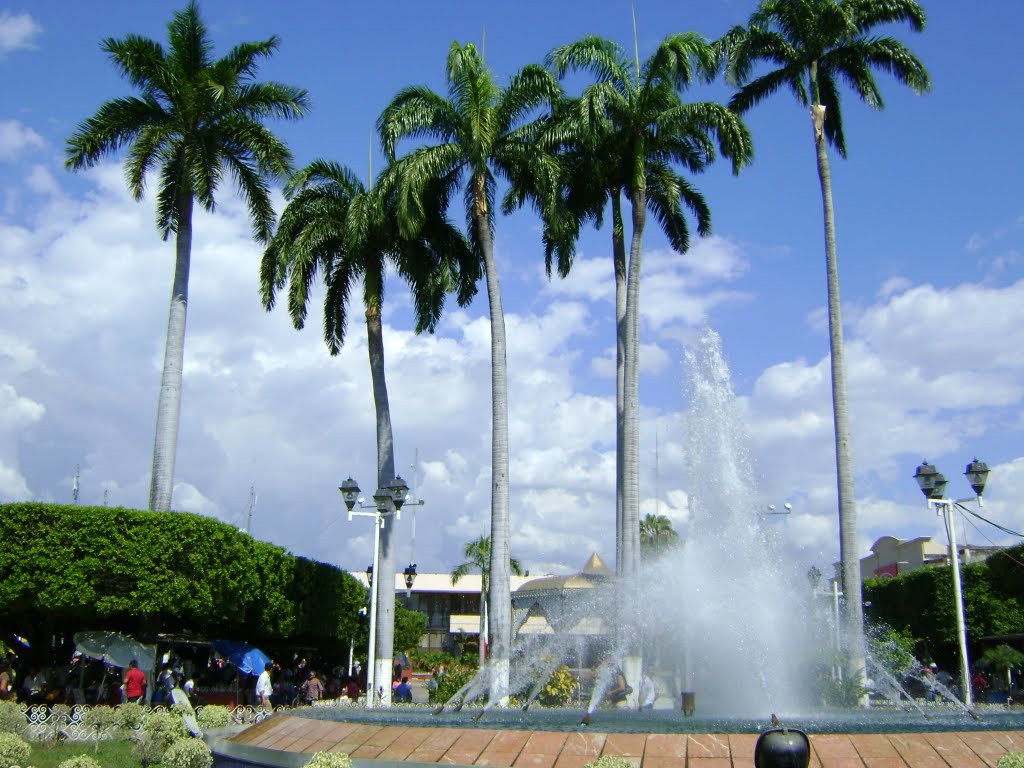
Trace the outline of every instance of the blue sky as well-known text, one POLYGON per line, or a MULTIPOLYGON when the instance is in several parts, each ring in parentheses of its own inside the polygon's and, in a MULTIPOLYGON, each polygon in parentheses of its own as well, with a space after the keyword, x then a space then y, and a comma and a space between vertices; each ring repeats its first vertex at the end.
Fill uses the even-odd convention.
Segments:
MULTIPOLYGON (((895 30, 922 57, 934 80, 933 92, 919 97, 880 75, 886 110, 874 113, 845 94, 844 113, 849 159, 832 158, 862 553, 881 535, 944 537, 910 477, 925 457, 951 477, 951 492, 967 495, 961 469, 976 454, 993 466, 986 515, 1023 531, 1024 454, 1021 445, 1024 348, 1022 153, 1014 136, 1022 108, 1012 92, 1024 69, 1016 42, 1024 12, 1016 3, 965 3, 929 2, 924 34, 895 30)), ((151 196, 137 204, 126 194, 117 160, 74 177, 61 168, 64 140, 104 101, 130 92, 100 50, 101 38, 136 33, 162 41, 176 3, 57 2, 5 5, 0 1, 0 68, 5 84, 0 129, 0 500, 69 501, 76 465, 81 467, 81 502, 144 507, 173 255, 156 233, 151 196)), ((714 234, 680 257, 652 227, 645 241, 642 344, 642 511, 664 513, 690 538, 684 450, 683 348, 706 322, 719 331, 745 414, 762 497, 750 500, 752 510, 790 500, 795 513, 775 522, 794 560, 826 567, 838 552, 828 370, 821 208, 809 117, 786 93, 749 114, 756 161, 735 178, 724 164, 693 180, 712 206, 714 234)), ((256 296, 259 248, 249 240, 243 209, 225 186, 216 215, 196 219, 174 507, 243 524, 251 485, 258 496, 251 533, 300 553, 361 571, 371 554, 369 525, 345 521, 336 487, 350 473, 368 490, 374 471, 373 420, 364 334, 358 311, 343 354, 330 359, 320 338, 316 305, 304 332, 293 331, 283 310, 265 314, 256 296)), ((572 277, 550 283, 543 274, 537 222, 527 212, 498 221, 496 239, 509 336, 513 554, 535 572, 576 570, 594 550, 612 562, 614 506, 613 330, 609 231, 586 233, 572 277)), ((348 164, 365 176, 374 120, 400 87, 421 83, 442 90, 446 50, 452 41, 485 43, 486 60, 500 78, 587 33, 607 36, 632 49, 630 4, 597 2, 290 4, 209 0, 200 6, 220 54, 237 42, 279 34, 282 46, 259 75, 308 88, 315 108, 302 122, 274 125, 303 165, 319 155, 348 164)), ((389 287, 385 335, 398 465, 428 503, 419 509, 413 554, 409 520, 400 525, 398 559, 415 558, 423 572, 452 569, 464 542, 487 530, 489 496, 489 348, 484 296, 465 312, 451 305, 435 336, 413 336, 403 286, 389 287)), ((669 32, 693 30, 713 38, 748 18, 753 2, 669 3, 637 0, 640 57, 669 32)), ((995 529, 966 527, 970 543, 1008 542, 995 529)), ((727 99, 722 84, 692 90, 690 99, 727 99)))

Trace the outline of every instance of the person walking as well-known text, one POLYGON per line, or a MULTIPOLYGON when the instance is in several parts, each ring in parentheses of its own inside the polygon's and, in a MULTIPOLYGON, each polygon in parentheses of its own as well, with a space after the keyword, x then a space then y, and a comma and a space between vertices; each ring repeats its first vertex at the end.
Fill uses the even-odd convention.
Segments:
POLYGON ((273 665, 270 661, 265 663, 264 670, 258 678, 255 692, 258 704, 268 711, 272 711, 271 696, 273 692, 273 688, 271 680, 271 672, 273 665))
POLYGON ((315 701, 319 701, 323 696, 324 690, 324 686, 317 676, 315 670, 310 670, 307 674, 307 678, 300 687, 300 695, 304 703, 311 707, 315 701))
POLYGON ((126 702, 137 703, 143 703, 147 684, 146 676, 138 667, 137 660, 133 659, 129 662, 128 667, 124 675, 123 681, 125 697, 126 702))

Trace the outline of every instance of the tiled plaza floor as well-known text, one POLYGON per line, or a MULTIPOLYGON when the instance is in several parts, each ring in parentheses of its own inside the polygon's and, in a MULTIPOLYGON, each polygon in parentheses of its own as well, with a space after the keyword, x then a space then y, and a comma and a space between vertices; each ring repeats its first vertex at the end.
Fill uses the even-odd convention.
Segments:
MULTIPOLYGON (((532 768, 579 768, 602 754, 623 756, 639 768, 754 768, 753 755, 757 734, 622 734, 591 732, 558 732, 381 726, 310 719, 278 713, 229 739, 237 745, 286 753, 344 752, 358 760, 532 768)), ((998 757, 1008 752, 1024 750, 1024 731, 978 731, 968 732, 893 734, 811 735, 812 768, 995 768, 998 757)))

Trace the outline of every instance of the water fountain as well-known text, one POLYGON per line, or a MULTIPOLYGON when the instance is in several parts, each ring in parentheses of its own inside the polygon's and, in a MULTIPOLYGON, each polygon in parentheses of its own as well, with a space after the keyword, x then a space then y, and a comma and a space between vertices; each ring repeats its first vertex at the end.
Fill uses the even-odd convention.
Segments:
POLYGON ((489 675, 486 666, 449 703, 435 708, 405 707, 380 710, 314 708, 301 712, 302 716, 350 722, 415 726, 557 731, 576 731, 588 727, 610 733, 759 733, 779 724, 817 733, 892 732, 1021 728, 1024 718, 1014 713, 995 714, 973 725, 961 706, 924 709, 900 690, 899 680, 877 668, 878 689, 904 705, 876 709, 822 710, 817 677, 835 655, 828 606, 813 591, 805 574, 806 566, 785 558, 776 527, 765 518, 747 445, 746 429, 717 333, 706 328, 684 358, 690 409, 684 423, 688 476, 679 482, 689 494, 688 517, 680 528, 682 548, 666 557, 644 564, 640 579, 632 586, 609 576, 571 594, 563 590, 517 605, 514 624, 521 627, 530 615, 542 615, 551 633, 519 635, 513 654, 511 684, 521 706, 494 709, 485 700, 489 675), (598 671, 588 705, 568 710, 529 707, 554 666, 575 655, 579 667, 582 626, 589 635, 603 633, 612 638, 604 648, 620 655, 624 647, 639 647, 673 706, 645 712, 598 707, 610 676, 598 671), (608 625, 623 600, 640 607, 630 637, 608 625), (681 692, 696 693, 695 717, 686 717, 680 706, 681 692))

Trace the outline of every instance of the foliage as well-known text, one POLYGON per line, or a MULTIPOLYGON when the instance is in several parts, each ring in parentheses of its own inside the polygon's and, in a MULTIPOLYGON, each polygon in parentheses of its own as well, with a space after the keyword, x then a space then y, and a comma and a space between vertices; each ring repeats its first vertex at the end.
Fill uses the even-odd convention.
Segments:
POLYGON ((78 755, 69 758, 59 763, 57 768, 102 768, 100 761, 93 757, 85 755, 78 755))
POLYGON ((141 704, 133 702, 127 702, 116 707, 116 722, 117 726, 124 730, 135 730, 141 727, 143 721, 145 716, 145 708, 141 704))
POLYGON ((914 652, 916 641, 909 629, 895 630, 890 627, 884 627, 868 633, 868 645, 871 656, 877 664, 898 678, 911 669, 917 661, 914 652))
POLYGON ((316 752, 306 766, 306 768, 352 768, 352 761, 348 754, 339 752, 316 752))
POLYGON ((433 693, 432 701, 446 702, 458 693, 467 682, 475 675, 477 670, 472 666, 456 664, 446 668, 444 675, 436 678, 437 686, 433 693))
POLYGON ((584 768, 634 768, 633 764, 625 757, 609 755, 603 755, 590 762, 585 764, 584 768))
POLYGON ((394 650, 405 652, 418 647, 426 628, 427 617, 424 613, 407 609, 396 600, 394 616, 394 650))
POLYGON ((154 765, 162 762, 167 751, 174 743, 180 740, 189 738, 188 728, 180 716, 167 712, 157 711, 147 715, 143 722, 143 734, 137 748, 137 755, 144 766, 154 765))
POLYGON ((113 708, 109 706, 91 706, 84 713, 83 724, 89 728, 94 729, 97 734, 101 736, 119 724, 119 717, 117 711, 113 708))
POLYGON ((678 546, 679 540, 678 534, 674 529, 669 518, 663 515, 648 513, 640 522, 640 537, 641 557, 652 559, 659 557, 671 551, 678 546))
POLYGON ((29 737, 29 729, 23 706, 13 701, 0 701, 0 733, 10 733, 26 739, 29 737))
POLYGON ((444 651, 422 651, 417 653, 415 660, 416 668, 422 671, 430 671, 443 666, 447 668, 456 664, 457 660, 452 654, 444 651))
POLYGON ((554 671, 538 696, 538 701, 544 706, 565 706, 571 701, 578 687, 577 681, 566 666, 561 666, 554 671))
POLYGON ((184 738, 176 741, 167 749, 160 764, 168 768, 211 768, 213 761, 211 750, 202 739, 194 738, 184 738))
POLYGON ((1017 650, 1007 645, 1003 644, 989 649, 985 651, 980 660, 983 663, 991 665, 998 673, 1006 676, 1009 680, 1009 674, 1011 670, 1024 668, 1024 654, 1017 650))
POLYGON ((824 706, 848 708, 856 707, 867 692, 863 679, 857 676, 845 674, 840 679, 833 676, 833 667, 846 668, 850 659, 847 654, 837 653, 830 664, 819 666, 816 670, 816 681, 821 701, 824 706))
POLYGON ((197 710, 197 721, 203 729, 220 728, 229 725, 232 721, 231 711, 226 706, 218 705, 204 705, 197 710))
POLYGON ((996 764, 997 768, 1024 768, 1024 752, 1020 751, 1005 754, 999 757, 996 764))
MULTIPOLYGON (((335 567, 291 555, 279 547, 259 541, 220 521, 192 514, 147 512, 127 509, 30 503, 0 505, 0 540, 17 544, 0 549, 0 621, 39 615, 70 623, 116 621, 120 630, 132 634, 144 621, 147 632, 176 630, 184 626, 199 633, 238 634, 254 639, 279 638, 332 644, 355 633, 364 592, 355 578, 335 567)), ((46 627, 46 621, 23 620, 21 625, 46 627)))
MULTIPOLYGON (((864 582, 864 599, 872 604, 868 611, 871 622, 903 627, 919 640, 927 638, 934 642, 951 644, 956 642, 955 608, 950 566, 937 566, 917 569, 894 578, 870 579, 864 582)), ((1009 575, 1001 560, 996 556, 985 563, 973 563, 962 566, 962 583, 968 636, 973 638, 1024 632, 1024 593, 1012 591, 1023 586, 1020 580, 1009 575)))
POLYGON ((24 765, 31 752, 29 744, 22 738, 12 733, 0 733, 0 768, 10 768, 14 766, 24 765))

